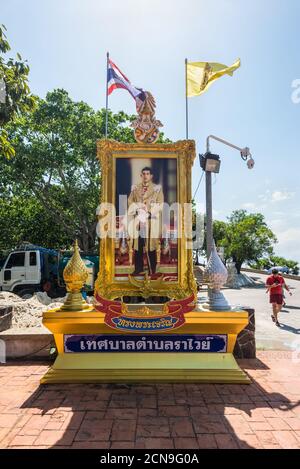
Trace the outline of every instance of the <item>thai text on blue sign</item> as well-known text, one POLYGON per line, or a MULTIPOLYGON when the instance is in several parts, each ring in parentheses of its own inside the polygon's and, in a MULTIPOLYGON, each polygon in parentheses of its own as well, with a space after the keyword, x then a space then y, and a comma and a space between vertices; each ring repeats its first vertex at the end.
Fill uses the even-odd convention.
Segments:
POLYGON ((64 335, 64 349, 65 353, 69 353, 118 352, 199 352, 227 352, 227 335, 216 334, 206 335, 178 335, 174 334, 170 335, 145 335, 141 336, 133 335, 110 335, 106 334, 102 335, 70 335, 64 335))
POLYGON ((122 316, 113 318, 110 325, 120 330, 128 330, 134 332, 141 332, 141 330, 148 331, 157 331, 165 329, 171 329, 177 327, 183 323, 178 318, 170 316, 166 316, 157 318, 133 318, 122 316))

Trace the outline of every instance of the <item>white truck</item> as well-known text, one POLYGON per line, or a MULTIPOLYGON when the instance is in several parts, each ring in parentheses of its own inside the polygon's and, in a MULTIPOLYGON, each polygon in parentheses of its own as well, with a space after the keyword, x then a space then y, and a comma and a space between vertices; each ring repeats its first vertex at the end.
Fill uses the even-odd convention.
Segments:
MULTIPOLYGON (((63 296, 67 293, 63 279, 63 271, 72 254, 70 251, 58 251, 38 246, 28 243, 24 244, 10 252, 7 256, 0 264, 0 291, 7 291, 12 292, 25 299, 32 297, 35 292, 42 291, 46 291, 50 297, 56 297, 63 296)), ((85 287, 85 291, 89 294, 93 292, 95 278, 98 272, 99 256, 80 253, 86 265, 89 275, 85 287)))
POLYGON ((0 291, 9 291, 14 293, 25 299, 30 298, 36 291, 48 291, 59 286, 58 252, 54 250, 44 248, 30 244, 26 244, 10 252, 0 267, 0 291))

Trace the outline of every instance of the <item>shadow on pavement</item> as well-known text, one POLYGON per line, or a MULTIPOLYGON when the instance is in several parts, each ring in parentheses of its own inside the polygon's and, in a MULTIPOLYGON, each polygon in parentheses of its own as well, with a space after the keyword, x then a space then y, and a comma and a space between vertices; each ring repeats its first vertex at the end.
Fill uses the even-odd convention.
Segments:
MULTIPOLYGON (((29 413, 37 417, 35 421, 45 420, 38 438, 33 445, 57 448, 148 448, 163 449, 174 448, 237 448, 280 447, 277 441, 270 441, 263 437, 264 429, 269 429, 270 423, 267 419, 273 417, 276 422, 300 405, 299 393, 291 400, 285 394, 282 383, 283 379, 278 381, 277 373, 286 372, 275 369, 275 377, 271 378, 273 371, 265 362, 258 359, 238 360, 251 379, 251 385, 211 384, 67 384, 40 385, 32 395, 21 405, 21 409, 31 409, 29 413)), ((290 375, 285 375, 287 382, 290 375)))
POLYGON ((285 323, 280 322, 280 326, 279 328, 283 330, 288 331, 294 334, 300 334, 300 328, 295 328, 289 325, 283 324, 285 323))

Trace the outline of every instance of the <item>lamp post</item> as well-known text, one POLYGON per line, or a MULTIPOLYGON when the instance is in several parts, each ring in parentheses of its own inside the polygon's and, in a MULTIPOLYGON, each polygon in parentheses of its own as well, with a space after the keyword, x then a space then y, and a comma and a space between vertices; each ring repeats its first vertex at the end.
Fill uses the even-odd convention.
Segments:
POLYGON ((227 310, 231 309, 223 294, 220 292, 222 285, 226 282, 227 276, 227 270, 217 253, 213 238, 212 198, 212 184, 211 173, 219 173, 221 161, 219 155, 213 154, 210 151, 209 139, 213 139, 239 151, 242 159, 247 162, 248 169, 252 169, 255 165, 248 147, 241 148, 225 140, 210 134, 206 141, 206 152, 204 155, 200 155, 200 166, 205 171, 206 181, 206 232, 207 254, 207 260, 206 275, 209 281, 208 292, 208 303, 206 306, 211 310, 227 310))
POLYGON ((204 155, 200 155, 200 166, 205 172, 206 206, 206 231, 207 253, 207 259, 209 259, 211 253, 213 240, 213 231, 212 208, 212 180, 211 173, 219 173, 221 161, 220 160, 219 155, 213 154, 210 153, 209 148, 204 155))

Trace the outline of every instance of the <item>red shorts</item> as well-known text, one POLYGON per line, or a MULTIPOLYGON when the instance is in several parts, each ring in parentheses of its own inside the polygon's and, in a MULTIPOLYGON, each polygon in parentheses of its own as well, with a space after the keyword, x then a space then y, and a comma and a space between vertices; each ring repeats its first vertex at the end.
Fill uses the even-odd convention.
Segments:
POLYGON ((275 303, 279 305, 282 305, 283 303, 283 295, 281 294, 270 294, 270 303, 275 303))

